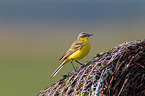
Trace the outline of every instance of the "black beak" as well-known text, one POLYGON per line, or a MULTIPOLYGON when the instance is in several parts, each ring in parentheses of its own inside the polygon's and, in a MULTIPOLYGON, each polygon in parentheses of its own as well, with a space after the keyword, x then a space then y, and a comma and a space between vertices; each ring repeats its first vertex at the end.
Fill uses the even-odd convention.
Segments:
POLYGON ((93 36, 95 34, 88 34, 88 36, 93 36))

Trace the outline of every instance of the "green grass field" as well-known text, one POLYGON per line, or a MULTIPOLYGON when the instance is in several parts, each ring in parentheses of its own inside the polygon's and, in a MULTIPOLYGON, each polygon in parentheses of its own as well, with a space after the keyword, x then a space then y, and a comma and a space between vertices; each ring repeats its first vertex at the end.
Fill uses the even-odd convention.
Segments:
MULTIPOLYGON (((29 34, 23 34, 17 33, 17 32, 18 30, 12 30, 16 32, 15 35, 10 33, 8 34, 3 31, 0 32, 2 32, 0 40, 1 45, 0 56, 0 75, 1 77, 0 82, 1 88, 0 86, 1 94, 3 96, 36 96, 40 91, 54 83, 59 80, 62 76, 62 75, 72 71, 73 69, 71 64, 69 63, 66 65, 64 67, 54 78, 49 78, 49 77, 54 70, 58 67, 61 62, 58 61, 58 60, 64 52, 68 49, 71 44, 77 37, 79 29, 72 30, 75 32, 69 31, 71 32, 65 32, 66 30, 61 30, 61 32, 57 31, 55 32, 57 33, 49 33, 50 30, 46 29, 47 30, 39 30, 39 31, 43 32, 38 34, 32 33, 34 34, 27 33, 29 34)), ((92 48, 90 52, 81 62, 84 62, 90 60, 93 56, 94 54, 106 51, 123 42, 128 41, 139 39, 143 39, 145 35, 145 33, 144 32, 140 30, 140 34, 137 34, 135 31, 131 33, 121 33, 118 29, 118 33, 115 33, 114 29, 109 29, 111 30, 103 30, 104 31, 108 31, 108 33, 102 32, 101 33, 102 30, 91 30, 91 32, 89 32, 95 34, 94 35, 90 40, 92 44, 92 48)), ((27 30, 30 31, 37 31, 34 29, 30 29, 32 30, 27 30)), ((76 67, 80 65, 78 64, 74 63, 76 67)), ((20 31, 24 31, 27 29, 23 30, 19 29, 19 30, 20 31)), ((66 31, 70 30, 66 28, 68 30, 66 31)))

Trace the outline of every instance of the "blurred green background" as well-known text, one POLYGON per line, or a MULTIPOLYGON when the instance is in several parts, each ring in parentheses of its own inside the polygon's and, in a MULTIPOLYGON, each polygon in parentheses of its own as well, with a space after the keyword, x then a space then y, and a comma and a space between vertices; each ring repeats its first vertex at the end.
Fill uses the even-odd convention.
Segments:
MULTIPOLYGON (((85 62, 91 59, 94 55, 94 54, 109 50, 110 49, 117 45, 127 41, 131 41, 145 38, 145 1, 131 1, 121 0, 113 1, 105 0, 101 1, 89 0, 43 0, 37 1, 39 0, 1 0, 0 3, 0 96, 36 96, 40 91, 54 83, 60 79, 62 75, 72 71, 73 69, 71 64, 69 63, 63 67, 63 68, 53 79, 49 78, 53 71, 59 66, 60 62, 58 60, 69 47, 72 43, 77 37, 80 32, 86 31, 95 35, 89 39, 92 44, 92 48, 89 54, 82 60, 79 62, 85 62)), ((78 67, 79 65, 74 62, 75 66, 78 67)))

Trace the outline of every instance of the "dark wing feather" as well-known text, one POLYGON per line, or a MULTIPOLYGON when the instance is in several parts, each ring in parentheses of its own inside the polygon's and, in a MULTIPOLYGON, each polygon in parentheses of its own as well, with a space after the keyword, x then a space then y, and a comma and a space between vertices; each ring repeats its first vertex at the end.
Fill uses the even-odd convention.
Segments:
POLYGON ((82 40, 76 40, 71 46, 65 53, 59 60, 61 61, 64 60, 73 53, 78 50, 82 48, 84 43, 84 41, 82 40))

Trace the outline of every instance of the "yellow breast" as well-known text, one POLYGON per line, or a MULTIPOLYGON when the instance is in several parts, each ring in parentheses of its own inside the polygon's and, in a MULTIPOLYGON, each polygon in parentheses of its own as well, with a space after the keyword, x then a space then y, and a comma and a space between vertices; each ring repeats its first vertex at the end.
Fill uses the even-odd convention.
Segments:
POLYGON ((67 59, 72 60, 79 60, 86 56, 89 52, 91 47, 91 46, 90 42, 88 38, 82 38, 80 39, 84 40, 84 44, 82 48, 76 51, 70 55, 67 59))

